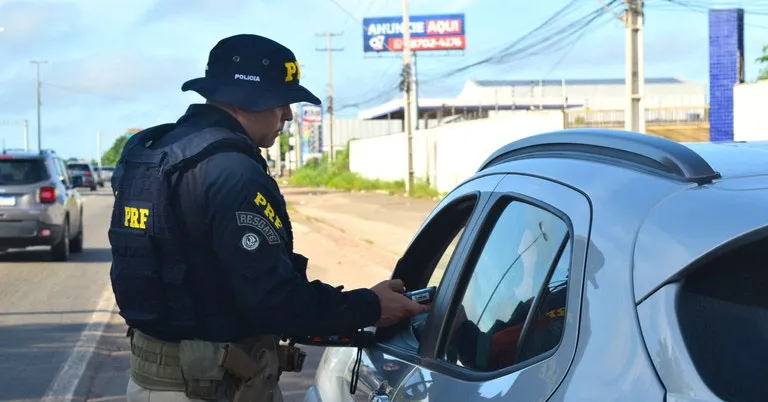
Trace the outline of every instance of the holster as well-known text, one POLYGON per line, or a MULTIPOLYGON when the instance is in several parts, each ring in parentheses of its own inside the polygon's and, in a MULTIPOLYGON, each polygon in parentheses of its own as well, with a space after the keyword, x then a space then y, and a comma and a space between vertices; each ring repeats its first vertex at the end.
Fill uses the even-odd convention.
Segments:
POLYGON ((279 391, 277 387, 280 375, 280 365, 277 351, 278 343, 277 337, 271 336, 265 336, 255 339, 250 339, 242 343, 225 345, 220 356, 220 365, 233 375, 231 383, 233 391, 231 400, 237 402, 249 402, 272 401, 275 393, 279 391))
POLYGON ((273 401, 275 394, 280 392, 277 386, 282 371, 298 372, 302 370, 306 354, 298 348, 288 345, 279 345, 279 339, 274 336, 258 336, 236 343, 220 343, 196 340, 186 340, 177 344, 164 342, 147 336, 137 331, 132 338, 132 375, 139 385, 152 390, 183 391, 189 399, 218 400, 225 397, 232 401, 243 402, 273 401))
POLYGON ((277 349, 279 364, 281 372, 302 372, 304 362, 306 358, 306 353, 294 346, 288 345, 278 345, 278 349, 277 349))

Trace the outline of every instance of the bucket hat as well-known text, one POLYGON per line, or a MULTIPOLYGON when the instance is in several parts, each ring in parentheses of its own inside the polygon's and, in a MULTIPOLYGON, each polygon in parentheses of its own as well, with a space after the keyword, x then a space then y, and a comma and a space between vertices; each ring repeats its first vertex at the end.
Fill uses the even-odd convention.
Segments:
POLYGON ((250 34, 241 34, 222 39, 210 51, 205 76, 187 81, 182 86, 182 91, 194 91, 209 100, 230 104, 251 111, 262 111, 305 101, 320 106, 321 100, 300 84, 300 68, 295 56, 291 50, 275 41, 262 36, 250 34))

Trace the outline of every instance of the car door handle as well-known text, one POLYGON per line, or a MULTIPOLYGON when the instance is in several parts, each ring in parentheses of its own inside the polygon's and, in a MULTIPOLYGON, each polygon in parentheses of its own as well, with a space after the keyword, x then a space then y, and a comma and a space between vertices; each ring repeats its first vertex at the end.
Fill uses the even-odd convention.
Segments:
POLYGON ((369 402, 389 402, 390 400, 389 396, 385 394, 382 394, 376 391, 375 391, 370 394, 369 402))
POLYGON ((388 383, 384 380, 377 389, 372 391, 369 396, 369 402, 389 402, 390 400, 388 393, 388 391, 390 388, 388 383))

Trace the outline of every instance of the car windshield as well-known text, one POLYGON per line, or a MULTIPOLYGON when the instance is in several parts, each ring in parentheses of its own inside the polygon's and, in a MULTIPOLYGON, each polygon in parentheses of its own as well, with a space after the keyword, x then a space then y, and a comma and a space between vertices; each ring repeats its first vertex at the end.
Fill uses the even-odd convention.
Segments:
POLYGON ((46 180, 48 177, 43 161, 38 159, 2 159, 0 162, 0 184, 5 185, 22 185, 31 184, 46 180))

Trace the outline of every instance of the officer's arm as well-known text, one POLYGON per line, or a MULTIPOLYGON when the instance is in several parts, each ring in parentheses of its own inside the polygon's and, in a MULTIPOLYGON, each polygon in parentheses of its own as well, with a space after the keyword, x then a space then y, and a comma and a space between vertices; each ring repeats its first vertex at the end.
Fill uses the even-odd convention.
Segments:
POLYGON ((285 226, 275 213, 282 203, 274 185, 270 183, 258 164, 240 154, 219 154, 211 160, 205 176, 207 227, 211 227, 214 246, 232 288, 232 294, 251 321, 255 333, 268 333, 282 335, 330 335, 374 325, 380 319, 380 304, 377 296, 367 288, 343 292, 319 281, 308 282, 293 266, 286 245, 287 240, 283 237, 285 226))

